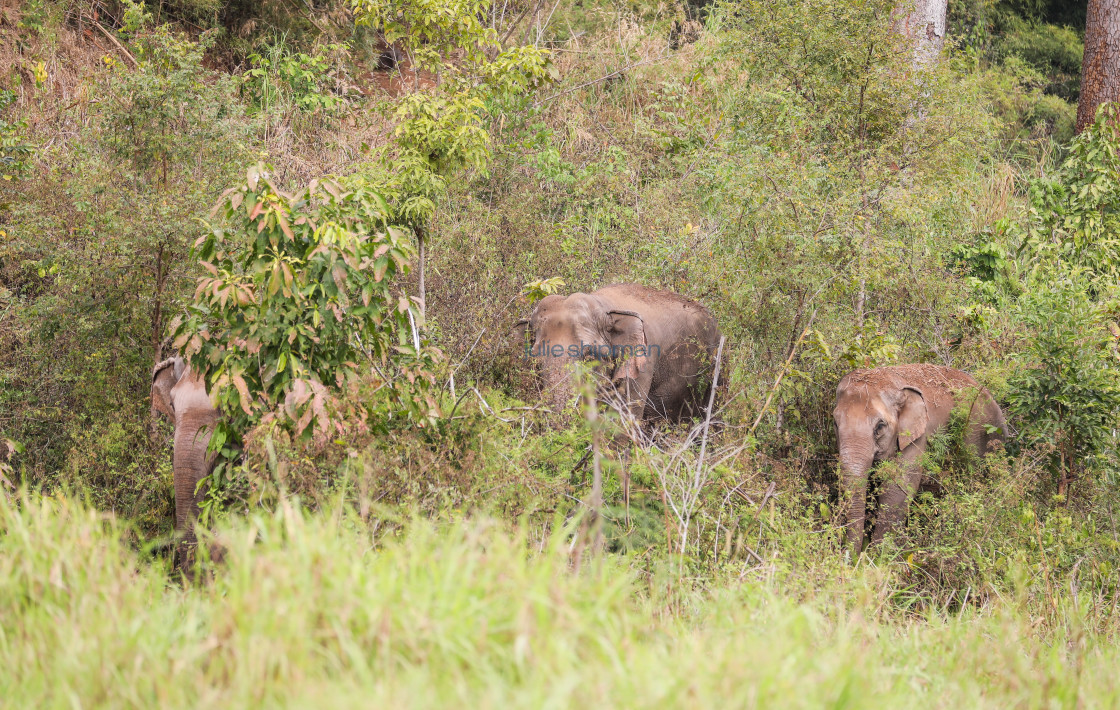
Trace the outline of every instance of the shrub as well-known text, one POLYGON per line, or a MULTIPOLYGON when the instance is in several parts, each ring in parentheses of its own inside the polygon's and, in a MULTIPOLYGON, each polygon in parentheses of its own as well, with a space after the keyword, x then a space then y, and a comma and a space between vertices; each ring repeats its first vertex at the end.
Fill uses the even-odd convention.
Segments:
POLYGON ((253 135, 228 76, 207 68, 203 58, 214 37, 208 34, 196 41, 169 28, 150 29, 140 12, 125 45, 139 65, 87 56, 63 27, 57 75, 66 92, 46 91, 12 109, 32 128, 23 141, 43 146, 34 156, 35 168, 0 187, 0 420, 4 434, 26 446, 15 462, 31 486, 88 488, 97 506, 132 513, 149 533, 170 522, 169 459, 148 426, 150 371, 160 354, 170 314, 177 312, 194 264, 187 258, 200 213, 227 187, 244 164, 253 135))
POLYGON ((1047 78, 1046 92, 1076 103, 1078 97, 1082 58, 1084 51, 1083 40, 1076 30, 1068 27, 1029 21, 1008 17, 998 49, 1001 56, 1016 56, 1021 58, 1047 78))
POLYGON ((1095 293, 1108 288, 1120 278, 1120 135, 1113 126, 1120 114, 1120 104, 1103 104, 1096 120, 1071 142, 1067 156, 1054 171, 1029 183, 1030 206, 1025 218, 1014 234, 1019 240, 1018 250, 1024 251, 1030 260, 1028 267, 1037 271, 1048 268, 1057 260, 1084 270, 1089 279, 1086 286, 1095 293))
POLYGON ((331 74, 338 62, 325 53, 341 54, 343 45, 330 45, 321 52, 310 54, 290 50, 284 36, 260 52, 249 54, 248 59, 250 66, 240 78, 241 90, 258 110, 266 114, 287 114, 294 110, 309 113, 320 111, 330 113, 346 105, 347 99, 333 90, 335 82, 331 74))
MULTIPOLYGON (((16 120, 10 121, 3 117, 3 113, 16 99, 15 92, 5 89, 0 89, 0 180, 9 181, 17 178, 29 169, 31 157, 34 151, 31 145, 27 144, 22 135, 26 130, 27 126, 26 121, 16 120)), ((5 205, 0 204, 0 210, 6 209, 5 205)))
MULTIPOLYGON (((362 186, 346 187, 331 179, 317 180, 293 194, 279 189, 262 166, 249 169, 245 183, 228 191, 216 209, 224 220, 196 242, 195 251, 208 275, 201 277, 186 318, 176 326, 174 343, 205 378, 223 416, 210 445, 228 461, 239 456, 243 433, 271 413, 297 436, 325 438, 342 432, 345 420, 362 427, 370 414, 400 418, 423 427, 437 418, 439 408, 431 393, 437 353, 420 340, 421 320, 410 299, 396 289, 396 279, 407 273, 413 249, 404 235, 388 223, 385 200, 362 186), (350 389, 366 378, 373 378, 380 396, 366 400, 357 411, 339 412, 334 390, 350 389)), ((215 483, 222 488, 222 468, 215 483)))
POLYGON ((1111 312, 1090 300, 1085 284, 1072 275, 1062 278, 1060 267, 1054 266, 1044 280, 1028 288, 1021 298, 1019 321, 1028 329, 1025 347, 1017 356, 1017 367, 1008 380, 1010 409, 1019 419, 1018 443, 1022 446, 1040 446, 1059 495, 1066 495, 1071 482, 1086 474, 1099 472, 1110 457, 1115 455, 1117 414, 1120 409, 1120 364, 1114 351, 1115 336, 1109 329, 1111 312))
POLYGON ((173 32, 167 25, 151 30, 138 33, 133 44, 140 65, 135 72, 119 66, 111 75, 103 141, 119 158, 130 161, 137 174, 167 183, 177 171, 176 164, 187 161, 205 144, 221 141, 229 119, 238 113, 231 103, 229 78, 205 71, 202 58, 218 37, 215 31, 203 33, 197 42, 173 32), (208 79, 216 81, 216 85, 208 86, 208 79))

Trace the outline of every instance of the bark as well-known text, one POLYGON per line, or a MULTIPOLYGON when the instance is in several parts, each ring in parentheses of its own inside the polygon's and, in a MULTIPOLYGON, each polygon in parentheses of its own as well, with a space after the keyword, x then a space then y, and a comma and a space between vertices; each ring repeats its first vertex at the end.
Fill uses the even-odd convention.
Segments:
POLYGON ((426 285, 425 281, 426 251, 426 227, 421 226, 417 228, 416 233, 418 244, 418 254, 419 266, 418 283, 420 307, 420 315, 426 318, 426 285))
POLYGON ((1080 132, 1094 121, 1098 107, 1105 102, 1120 101, 1120 0, 1088 0, 1085 44, 1082 67, 1081 88, 1075 131, 1080 132))
POLYGON ((942 50, 946 34, 947 14, 947 0, 915 0, 902 3, 895 12, 895 29, 913 42, 915 56, 914 60, 915 66, 924 66, 936 61, 942 50))

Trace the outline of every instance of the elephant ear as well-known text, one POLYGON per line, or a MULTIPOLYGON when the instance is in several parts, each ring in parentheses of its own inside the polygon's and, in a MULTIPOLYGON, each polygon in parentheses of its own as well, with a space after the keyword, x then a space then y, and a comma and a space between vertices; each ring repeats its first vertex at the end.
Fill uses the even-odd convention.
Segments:
POLYGON ((173 357, 164 360, 157 364, 153 371, 151 391, 152 403, 153 408, 170 418, 174 418, 174 412, 171 400, 171 389, 177 384, 186 368, 182 359, 178 357, 173 357))
POLYGON ((923 393, 917 387, 904 387, 902 390, 897 423, 898 439, 898 450, 902 451, 925 435, 928 424, 928 415, 923 393))
POLYGON ((612 352, 617 353, 618 359, 613 378, 616 382, 628 378, 637 380, 639 376, 649 365, 648 350, 643 319, 637 312, 625 310, 609 310, 608 314, 612 320, 610 330, 612 352))

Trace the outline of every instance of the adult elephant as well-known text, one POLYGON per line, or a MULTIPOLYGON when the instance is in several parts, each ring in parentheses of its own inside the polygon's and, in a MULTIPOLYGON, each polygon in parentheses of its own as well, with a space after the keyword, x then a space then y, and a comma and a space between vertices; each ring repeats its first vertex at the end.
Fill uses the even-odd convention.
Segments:
POLYGON ((858 370, 846 375, 839 383, 834 418, 837 430, 841 475, 841 492, 848 497, 846 540, 854 558, 864 545, 867 482, 870 471, 878 462, 897 460, 899 471, 884 486, 879 499, 879 511, 871 542, 880 541, 885 534, 904 522, 909 503, 924 478, 920 458, 926 450, 930 436, 947 424, 955 405, 961 404, 967 417, 964 443, 979 455, 987 454, 995 443, 1004 441, 1006 423, 1003 413, 992 397, 973 377, 959 370, 930 364, 911 364, 858 370))
POLYGON ((529 319, 518 323, 528 327, 531 342, 526 342, 524 354, 540 361, 545 395, 557 412, 574 398, 571 365, 579 360, 601 362, 600 371, 639 422, 675 421, 701 414, 707 404, 720 334, 717 323, 705 306, 676 294, 635 284, 618 284, 589 293, 574 293, 568 296, 550 295, 538 302, 529 319))
POLYGON ((176 516, 175 529, 179 539, 178 555, 180 564, 185 562, 190 551, 197 544, 194 529, 204 491, 199 490, 199 482, 210 474, 215 458, 206 451, 218 417, 218 411, 213 407, 204 382, 180 357, 173 357, 162 361, 155 366, 152 377, 151 395, 154 408, 171 419, 174 425, 173 470, 176 516))

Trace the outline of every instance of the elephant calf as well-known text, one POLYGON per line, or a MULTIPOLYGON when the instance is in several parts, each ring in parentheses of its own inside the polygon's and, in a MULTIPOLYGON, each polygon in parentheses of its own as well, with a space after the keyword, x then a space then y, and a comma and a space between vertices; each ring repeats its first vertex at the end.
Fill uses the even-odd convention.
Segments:
POLYGON ((196 543, 194 527, 203 493, 198 490, 198 483, 210 474, 216 459, 206 451, 218 417, 218 411, 213 407, 203 380, 178 356, 158 362, 153 371, 151 393, 154 408, 174 421, 173 471, 176 513, 175 518, 175 530, 180 536, 178 555, 181 565, 186 559, 186 555, 196 543))
POLYGON ((528 327, 531 343, 526 343, 526 357, 540 359, 545 394, 557 412, 574 397, 569 365, 581 360, 601 362, 603 373, 622 396, 638 421, 677 420, 701 414, 707 405, 716 353, 721 336, 716 320, 704 306, 677 294, 634 284, 612 285, 591 293, 575 293, 568 296, 550 295, 538 302, 529 319, 518 324, 528 327))
POLYGON ((871 469, 878 462, 895 459, 900 463, 900 475, 885 485, 879 499, 879 514, 872 536, 872 543, 881 540, 884 534, 904 522, 909 503, 922 482, 923 474, 920 458, 926 449, 929 437, 948 422, 956 403, 966 407, 968 420, 964 443, 982 456, 1005 437, 1006 425, 1004 415, 992 397, 973 377, 959 370, 930 364, 910 364, 857 370, 846 375, 839 383, 834 418, 837 431, 841 473, 841 493, 849 496, 846 540, 854 556, 859 555, 864 543, 867 481, 871 469))

